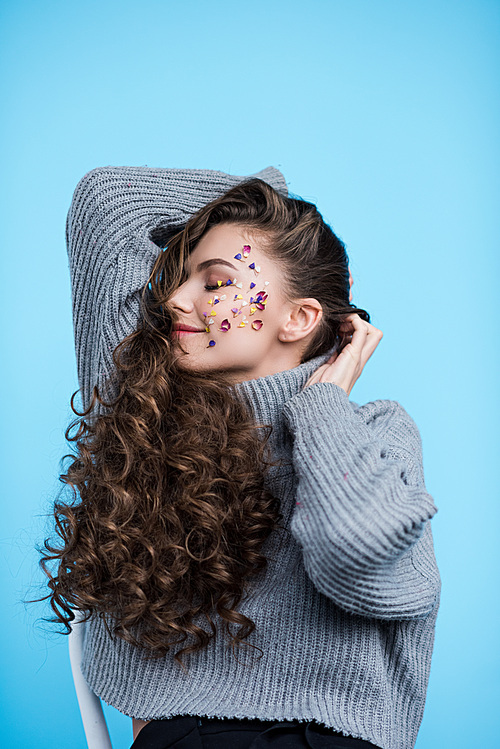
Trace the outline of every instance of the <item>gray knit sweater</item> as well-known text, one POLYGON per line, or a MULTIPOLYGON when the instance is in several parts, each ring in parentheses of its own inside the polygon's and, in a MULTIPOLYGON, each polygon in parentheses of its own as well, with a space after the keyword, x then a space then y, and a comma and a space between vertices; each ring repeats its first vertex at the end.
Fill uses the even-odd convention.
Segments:
MULTIPOLYGON (((159 661, 145 661, 140 650, 110 636, 96 619, 87 623, 82 670, 91 688, 104 700, 129 716, 146 720, 185 714, 281 720, 315 720, 349 736, 365 739, 384 749, 412 749, 424 711, 441 587, 434 551, 430 519, 438 511, 424 484, 421 437, 414 420, 397 401, 381 399, 359 406, 335 383, 318 383, 303 389, 311 373, 329 357, 327 353, 292 369, 234 385, 238 394, 250 404, 257 418, 273 425, 272 442, 275 455, 288 458, 288 465, 270 472, 267 486, 280 498, 287 534, 271 534, 263 548, 270 562, 239 609, 258 625, 248 640, 265 653, 259 661, 253 648, 238 650, 238 663, 220 636, 201 652, 186 657, 187 675, 168 655, 159 661)), ((210 170, 109 166, 91 170, 77 185, 68 214, 67 232, 78 376, 85 406, 93 387, 110 371, 112 350, 138 323, 140 289, 144 286, 159 248, 150 238, 165 237, 203 205, 245 178, 210 170)), ((287 196, 283 175, 271 166, 256 174, 287 196)))

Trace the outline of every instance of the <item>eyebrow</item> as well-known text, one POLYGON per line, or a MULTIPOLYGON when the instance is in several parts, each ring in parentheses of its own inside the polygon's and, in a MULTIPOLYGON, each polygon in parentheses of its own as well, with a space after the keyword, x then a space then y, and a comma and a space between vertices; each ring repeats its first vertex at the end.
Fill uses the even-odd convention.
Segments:
POLYGON ((225 265, 237 270, 237 268, 231 263, 221 258, 211 258, 198 264, 197 269, 197 273, 211 266, 216 264, 225 265))

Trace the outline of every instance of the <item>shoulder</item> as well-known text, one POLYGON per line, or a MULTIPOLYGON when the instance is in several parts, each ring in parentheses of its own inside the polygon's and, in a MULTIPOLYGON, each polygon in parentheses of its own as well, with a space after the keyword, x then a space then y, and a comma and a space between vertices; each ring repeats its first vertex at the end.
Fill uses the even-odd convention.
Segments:
POLYGON ((374 438, 383 446, 382 453, 387 460, 403 461, 406 466, 406 474, 408 482, 425 486, 423 467, 423 450, 420 432, 415 421, 402 404, 395 400, 380 399, 362 405, 354 404, 353 408, 357 418, 362 420, 373 433, 374 438))
POLYGON ((285 419, 292 427, 298 422, 303 423, 310 420, 316 426, 323 422, 330 426, 349 424, 354 426, 356 422, 367 429, 372 438, 387 438, 411 449, 420 444, 420 436, 416 423, 404 407, 397 400, 379 399, 362 404, 350 399, 345 390, 334 383, 325 381, 312 384, 299 392, 286 402, 284 408, 285 419), (332 413, 335 417, 332 422, 332 413))
POLYGON ((388 399, 378 399, 361 405, 353 401, 349 401, 357 418, 361 419, 378 437, 384 438, 404 449, 421 454, 422 446, 421 436, 417 424, 413 418, 399 401, 388 399))

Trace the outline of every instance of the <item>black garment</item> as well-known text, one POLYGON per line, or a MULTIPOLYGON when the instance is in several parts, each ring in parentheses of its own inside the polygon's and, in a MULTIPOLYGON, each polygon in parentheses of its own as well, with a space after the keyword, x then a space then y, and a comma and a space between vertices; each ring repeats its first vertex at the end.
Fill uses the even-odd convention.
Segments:
POLYGON ((212 718, 185 715, 150 722, 142 728, 130 749, 266 749, 270 747, 274 749, 381 749, 370 742, 344 735, 316 722, 259 720, 252 719, 212 718))

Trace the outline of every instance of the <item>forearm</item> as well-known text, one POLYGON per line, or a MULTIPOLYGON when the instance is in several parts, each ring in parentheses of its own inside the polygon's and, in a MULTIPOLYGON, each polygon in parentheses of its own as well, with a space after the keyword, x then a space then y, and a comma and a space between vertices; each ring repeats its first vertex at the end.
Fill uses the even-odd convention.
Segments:
POLYGON ((66 235, 70 259, 84 234, 90 232, 102 232, 118 238, 128 234, 139 226, 155 227, 159 221, 164 225, 182 224, 196 211, 240 182, 253 176, 259 177, 287 195, 287 189, 283 175, 275 167, 268 167, 253 174, 244 176, 232 175, 216 170, 200 169, 156 168, 144 166, 105 166, 95 168, 82 177, 75 188, 66 223, 66 235))
POLYGON ((93 386, 107 377, 112 366, 111 352, 121 340, 132 331, 139 316, 139 292, 147 282, 151 269, 160 250, 151 237, 157 227, 181 227, 198 209, 250 176, 257 176, 287 194, 285 179, 278 169, 268 167, 247 177, 231 175, 215 170, 160 168, 129 166, 103 166, 90 171, 77 183, 66 220, 66 237, 72 293, 74 335, 78 374, 84 406, 88 404, 93 386))
POLYGON ((319 590, 353 613, 389 618, 421 616, 431 609, 435 601, 440 578, 432 564, 428 576, 414 564, 413 553, 429 543, 429 533, 424 534, 426 525, 437 510, 431 497, 425 489, 419 454, 419 436, 405 411, 394 401, 377 401, 355 414, 344 390, 333 383, 315 383, 287 402, 285 409, 285 417, 293 434, 293 463, 298 476, 297 503, 291 522, 291 532, 302 547, 305 568, 319 590), (383 423, 390 424, 389 430, 381 427, 383 423), (361 413, 369 417, 366 424, 361 413))

